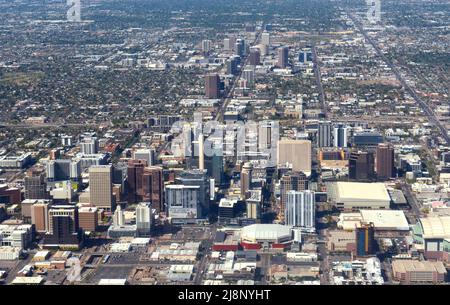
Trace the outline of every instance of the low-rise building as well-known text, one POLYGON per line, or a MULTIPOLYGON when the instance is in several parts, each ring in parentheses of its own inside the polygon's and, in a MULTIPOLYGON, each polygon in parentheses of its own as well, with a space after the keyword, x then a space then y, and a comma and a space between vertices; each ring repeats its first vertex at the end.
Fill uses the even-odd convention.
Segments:
POLYGON ((447 272, 442 262, 436 261, 435 262, 431 261, 403 260, 394 260, 392 263, 393 274, 394 278, 402 283, 409 284, 415 284, 417 283, 426 284, 424 283, 433 284, 445 282, 447 272))

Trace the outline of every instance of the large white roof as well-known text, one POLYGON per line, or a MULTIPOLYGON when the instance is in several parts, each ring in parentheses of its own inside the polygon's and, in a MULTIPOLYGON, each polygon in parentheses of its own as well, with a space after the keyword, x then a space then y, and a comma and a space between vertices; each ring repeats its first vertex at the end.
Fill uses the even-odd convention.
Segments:
POLYGON ((403 211, 395 210, 360 210, 361 215, 364 222, 372 222, 377 229, 390 229, 405 230, 405 231, 409 230, 409 225, 407 220, 403 211))
POLYGON ((442 216, 440 217, 431 217, 421 218, 420 220, 423 230, 423 234, 425 238, 441 238, 450 239, 450 216, 442 216))
POLYGON ((284 238, 291 236, 291 227, 283 225, 275 224, 255 224, 243 227, 241 231, 241 238, 248 241, 257 242, 263 240, 272 240, 277 241, 284 238))
POLYGON ((382 183, 370 183, 348 182, 336 182, 336 194, 339 201, 359 201, 363 200, 372 201, 390 201, 390 197, 385 185, 382 183))

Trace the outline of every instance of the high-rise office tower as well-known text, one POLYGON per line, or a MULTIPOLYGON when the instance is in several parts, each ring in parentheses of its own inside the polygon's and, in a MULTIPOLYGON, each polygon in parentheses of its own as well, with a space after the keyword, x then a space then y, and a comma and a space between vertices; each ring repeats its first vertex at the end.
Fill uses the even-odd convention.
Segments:
POLYGON ((128 163, 127 175, 128 191, 128 203, 137 203, 138 201, 142 201, 142 198, 138 198, 140 193, 142 196, 142 191, 143 183, 142 178, 144 171, 144 169, 147 165, 147 161, 140 159, 138 160, 129 160, 128 163))
POLYGON ((52 207, 49 211, 48 215, 49 223, 49 231, 44 238, 44 245, 55 247, 64 247, 62 246, 78 247, 82 239, 82 235, 79 229, 78 216, 78 207, 71 205, 58 205, 52 207))
POLYGON ((261 43, 266 46, 271 46, 271 38, 270 33, 266 32, 263 32, 261 38, 261 43))
POLYGON ((74 161, 66 159, 59 159, 57 160, 51 160, 46 163, 46 174, 48 182, 52 182, 65 181, 70 180, 74 182, 81 182, 81 164, 80 160, 74 161))
POLYGON ((331 122, 320 122, 318 126, 317 144, 319 148, 326 147, 332 147, 331 142, 332 144, 331 137, 331 122))
POLYGON ((73 144, 73 137, 71 136, 65 135, 61 135, 61 142, 63 146, 68 147, 72 146, 73 144))
POLYGON ((209 40, 203 40, 202 43, 202 51, 205 53, 207 53, 211 51, 211 41, 209 40))
POLYGON ((299 227, 307 229, 315 229, 315 193, 307 190, 305 191, 290 191, 287 193, 285 213, 285 221, 286 225, 295 227, 299 227))
POLYGON ((308 189, 308 177, 302 172, 288 172, 281 177, 280 182, 280 196, 281 212, 284 213, 286 208, 287 194, 290 191, 304 191, 308 189))
POLYGON ((151 232, 152 220, 152 214, 151 203, 147 202, 143 203, 139 203, 137 207, 136 208, 136 221, 137 235, 140 236, 150 236, 151 232))
POLYGON ((228 51, 232 51, 234 48, 236 42, 236 38, 234 37, 228 37, 230 38, 225 38, 224 41, 224 50, 228 51))
POLYGON ((237 39, 235 45, 235 54, 240 57, 244 56, 245 54, 245 41, 242 39, 237 39))
POLYGON ((358 151, 350 153, 349 162, 349 179, 359 181, 369 181, 373 179, 375 175, 374 170, 374 156, 372 152, 366 152, 358 151))
POLYGON ((289 63, 289 49, 287 46, 283 46, 278 49, 278 65, 277 63, 278 68, 282 68, 283 69, 287 67, 289 63))
POLYGON ((252 178, 253 167, 252 163, 248 162, 243 165, 240 176, 241 196, 245 197, 246 199, 247 193, 251 188, 252 178))
POLYGON ((246 79, 247 87, 252 89, 255 83, 255 73, 254 68, 246 68, 243 72, 242 77, 245 81, 246 79))
POLYGON ((198 167, 200 170, 204 170, 205 168, 205 159, 204 142, 204 137, 202 133, 201 133, 198 138, 199 154, 198 158, 199 162, 198 167))
POLYGON ((181 172, 175 180, 177 185, 192 186, 199 186, 199 204, 200 202, 199 211, 202 213, 197 216, 201 217, 205 217, 209 212, 210 195, 209 192, 210 188, 209 187, 210 182, 206 170, 193 170, 189 170, 181 172))
POLYGON ((97 154, 98 152, 98 140, 96 137, 93 137, 89 138, 85 138, 80 142, 81 153, 89 155, 92 154, 97 154))
POLYGON ((394 147, 390 144, 383 143, 378 145, 376 153, 376 167, 377 175, 378 179, 386 180, 395 177, 394 158, 394 147))
POLYGON ((249 60, 249 64, 255 66, 257 66, 261 64, 261 59, 260 61, 261 55, 261 53, 259 49, 253 49, 250 51, 249 60))
POLYGON ((47 201, 43 201, 33 204, 31 207, 31 223, 35 225, 35 228, 36 232, 41 233, 45 233, 49 231, 49 210, 51 206, 51 204, 47 201))
POLYGON ((139 150, 135 150, 133 154, 133 159, 136 160, 144 160, 146 161, 148 166, 150 166, 155 165, 156 161, 156 153, 154 149, 137 149, 139 150))
POLYGON ((218 99, 220 96, 220 77, 216 74, 209 74, 211 75, 206 75, 205 80, 205 96, 210 99, 218 99))
POLYGON ((312 160, 311 153, 311 141, 307 140, 294 140, 282 139, 278 141, 277 152, 277 161, 279 165, 284 165, 288 163, 292 165, 292 170, 304 172, 308 177, 311 173, 312 160))
POLYGON ((265 150, 275 148, 277 144, 278 138, 278 122, 274 121, 263 121, 259 123, 258 128, 258 149, 261 150, 265 150))
POLYGON ((374 235, 375 231, 373 223, 363 223, 355 229, 356 237, 356 253, 359 257, 371 255, 375 254, 375 240, 374 235))
POLYGON ((209 177, 213 179, 215 184, 219 186, 222 185, 224 177, 224 168, 223 145, 223 141, 222 137, 216 137, 210 136, 205 143, 208 147, 209 152, 205 156, 205 168, 209 177))
POLYGON ((230 38, 225 38, 223 42, 224 46, 224 50, 227 51, 232 49, 231 44, 230 38))
POLYGON ((113 197, 112 188, 112 165, 102 165, 100 166, 93 166, 89 168, 89 175, 90 203, 94 206, 99 208, 103 208, 108 211, 113 211, 115 208, 115 201, 113 197))
POLYGON ((113 219, 113 225, 116 226, 124 226, 125 224, 125 218, 124 214, 120 205, 119 204, 114 212, 113 219))
POLYGON ((78 210, 78 214, 79 226, 83 231, 94 232, 97 230, 98 224, 98 209, 95 207, 80 207, 78 210))
POLYGON ((348 147, 348 142, 349 132, 350 128, 346 126, 341 124, 342 125, 335 126, 334 129, 333 139, 334 141, 333 146, 335 147, 344 148, 348 147))
POLYGON ((301 51, 299 55, 299 62, 301 63, 305 63, 312 62, 313 60, 313 55, 311 51, 301 51))
POLYGON ((201 194, 200 190, 200 186, 190 185, 167 185, 165 189, 165 201, 167 208, 169 218, 170 217, 173 219, 192 219, 201 218, 203 214, 200 199, 201 194))
POLYGON ((25 199, 49 199, 49 193, 47 192, 47 188, 45 172, 45 168, 40 168, 38 169, 33 169, 27 172, 27 175, 24 179, 25 199))
POLYGON ((139 193, 137 194, 142 196, 142 200, 147 202, 151 202, 152 208, 156 209, 157 212, 160 212, 164 210, 163 196, 164 182, 163 170, 161 167, 153 166, 144 168, 142 176, 142 194, 139 193))
POLYGON ((236 57, 231 57, 227 62, 227 73, 232 75, 236 75, 238 72, 238 58, 236 57))

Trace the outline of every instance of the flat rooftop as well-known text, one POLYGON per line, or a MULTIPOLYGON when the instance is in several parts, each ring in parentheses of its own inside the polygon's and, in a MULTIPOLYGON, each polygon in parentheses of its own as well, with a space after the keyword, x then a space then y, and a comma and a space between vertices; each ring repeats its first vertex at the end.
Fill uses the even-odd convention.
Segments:
POLYGON ((339 201, 341 200, 350 201, 354 200, 358 201, 362 200, 375 201, 390 201, 390 197, 385 185, 382 183, 371 183, 349 182, 338 182, 335 184, 336 188, 336 197, 339 201))
POLYGON ((442 262, 423 261, 411 260, 394 260, 392 263, 394 273, 397 272, 405 273, 408 272, 436 272, 440 274, 445 274, 446 270, 442 262))
POLYGON ((392 229, 394 228, 400 230, 404 230, 409 231, 409 225, 407 220, 403 211, 395 210, 360 210, 363 222, 372 222, 376 228, 381 229, 385 228, 386 229, 392 229))

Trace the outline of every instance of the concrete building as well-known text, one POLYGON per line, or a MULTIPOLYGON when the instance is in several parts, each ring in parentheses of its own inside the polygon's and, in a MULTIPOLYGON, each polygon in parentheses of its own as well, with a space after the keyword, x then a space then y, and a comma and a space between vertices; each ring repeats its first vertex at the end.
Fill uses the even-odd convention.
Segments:
POLYGON ((304 172, 308 177, 311 173, 311 141, 307 140, 291 140, 283 139, 278 141, 277 154, 277 161, 278 165, 283 165, 287 163, 292 164, 292 171, 299 171, 304 172))
POLYGON ((304 191, 308 189, 308 179, 306 175, 302 172, 288 172, 281 177, 280 182, 280 197, 281 213, 285 213, 287 204, 288 192, 293 191, 304 191))
POLYGON ((201 217, 200 186, 188 185, 167 185, 165 191, 166 203, 168 214, 168 216, 174 219, 195 219, 201 217))
POLYGON ((338 208, 348 210, 371 209, 389 209, 391 200, 385 185, 382 183, 370 183, 348 182, 337 182, 328 184, 327 190, 328 196, 337 206, 338 208))
POLYGON ((251 190, 250 189, 248 198, 246 200, 246 204, 247 218, 258 220, 256 219, 260 219, 261 215, 261 211, 263 203, 262 191, 260 190, 251 190))
POLYGON ((329 122, 320 122, 318 126, 317 142, 317 146, 320 148, 327 147, 331 147, 332 145, 332 126, 331 122, 327 121, 329 122))
POLYGON ((252 163, 248 162, 243 165, 241 173, 240 183, 241 187, 241 196, 246 199, 247 193, 251 187, 252 179, 252 175, 253 167, 252 163))
POLYGON ((287 197, 285 211, 285 224, 292 227, 299 227, 306 230, 311 231, 315 231, 315 193, 307 190, 305 191, 291 191, 287 192, 287 197))
POLYGON ((35 203, 31 207, 31 223, 35 225, 35 228, 36 232, 41 233, 45 233, 49 231, 49 209, 51 205, 49 201, 43 201, 35 203))
POLYGON ((213 74, 211 75, 207 75, 205 78, 205 96, 210 99, 216 99, 220 98, 220 79, 218 75, 217 74, 213 74))
POLYGON ((350 128, 342 124, 334 127, 333 140, 334 147, 345 148, 349 147, 348 146, 348 141, 350 130, 350 128))
POLYGON ((49 197, 47 190, 45 171, 44 167, 37 169, 31 170, 27 172, 27 175, 24 179, 25 199, 48 199, 49 197))
POLYGON ((98 139, 95 137, 87 137, 89 138, 84 138, 80 143, 80 150, 82 154, 89 155, 97 154, 98 152, 99 145, 98 143, 98 139))
POLYGON ((262 45, 270 47, 271 45, 271 36, 269 32, 263 32, 261 36, 261 41, 262 45))
POLYGON ((89 178, 90 200, 92 205, 97 207, 102 208, 108 211, 114 211, 115 207, 115 202, 112 191, 112 165, 105 165, 103 166, 93 166, 89 168, 89 178))
POLYGON ((393 276, 394 278, 404 284, 435 284, 445 282, 447 271, 442 262, 423 261, 409 260, 395 260, 392 262, 393 276))
POLYGON ((394 152, 394 147, 389 144, 379 144, 377 148, 376 155, 376 166, 377 178, 381 180, 386 180, 395 177, 394 152))
POLYGON ((153 219, 152 213, 152 209, 151 204, 152 203, 149 202, 145 203, 139 203, 137 207, 136 208, 136 221, 137 235, 140 236, 150 236, 151 234, 151 228, 153 224, 152 217, 153 219))
POLYGON ((278 60, 277 67, 283 69, 287 67, 289 63, 289 47, 285 46, 283 46, 278 49, 278 60))
POLYGON ((357 181, 370 181, 375 178, 374 159, 374 155, 370 152, 365 152, 359 151, 357 152, 351 152, 349 159, 349 179, 357 181))
POLYGON ((156 161, 156 153, 154 149, 138 149, 133 152, 133 159, 136 160, 144 160, 146 161, 148 166, 151 166, 155 165, 156 161))
POLYGON ((83 231, 94 232, 97 230, 98 224, 98 208, 96 207, 79 207, 78 211, 79 226, 83 231))
POLYGON ((78 207, 71 205, 57 205, 49 209, 49 231, 45 235, 43 241, 43 248, 72 249, 78 249, 82 243, 83 239, 82 231, 79 229, 78 214, 78 207))

